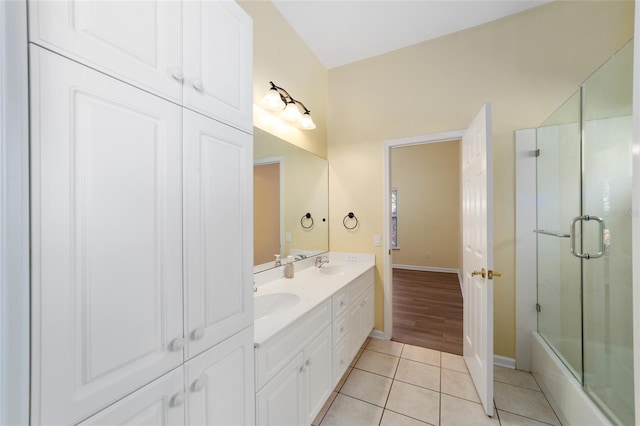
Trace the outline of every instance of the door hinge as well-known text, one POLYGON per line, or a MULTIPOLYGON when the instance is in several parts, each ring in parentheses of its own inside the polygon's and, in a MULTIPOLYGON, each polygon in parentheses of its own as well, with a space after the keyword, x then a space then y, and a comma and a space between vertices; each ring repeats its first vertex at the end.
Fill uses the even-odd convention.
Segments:
POLYGON ((541 312, 541 308, 540 304, 536 303, 536 310, 538 313, 541 312))
POLYGON ((541 153, 540 149, 535 149, 537 150, 532 151, 532 153, 534 157, 539 157, 540 155, 540 151, 541 153))

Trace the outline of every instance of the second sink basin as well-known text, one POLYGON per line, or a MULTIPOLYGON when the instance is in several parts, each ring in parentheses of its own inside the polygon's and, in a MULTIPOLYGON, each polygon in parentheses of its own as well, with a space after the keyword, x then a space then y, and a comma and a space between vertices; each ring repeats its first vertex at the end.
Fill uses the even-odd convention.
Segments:
POLYGON ((318 269, 320 273, 328 275, 343 275, 345 272, 345 267, 342 265, 328 265, 322 267, 318 269))
POLYGON ((286 311, 292 308, 298 304, 300 300, 300 296, 290 293, 274 293, 270 294, 260 295, 254 297, 254 321, 268 316, 286 311))

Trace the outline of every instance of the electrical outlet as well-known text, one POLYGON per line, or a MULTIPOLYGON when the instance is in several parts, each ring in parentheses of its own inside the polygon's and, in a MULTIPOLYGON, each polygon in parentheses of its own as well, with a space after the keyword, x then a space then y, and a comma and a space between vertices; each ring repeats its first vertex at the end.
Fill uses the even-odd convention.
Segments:
POLYGON ((357 255, 353 254, 349 255, 346 255, 345 260, 348 262, 357 262, 357 255))

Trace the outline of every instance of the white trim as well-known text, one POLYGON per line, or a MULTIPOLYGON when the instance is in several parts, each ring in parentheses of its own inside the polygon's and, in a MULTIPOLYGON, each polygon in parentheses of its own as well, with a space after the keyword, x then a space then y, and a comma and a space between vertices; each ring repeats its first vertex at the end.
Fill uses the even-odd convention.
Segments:
POLYGON ((392 267, 394 269, 399 269, 419 271, 435 272, 450 273, 459 274, 459 269, 455 268, 447 268, 427 266, 408 265, 400 264, 393 264, 392 267))
POLYGON ((532 346, 531 370, 537 382, 563 424, 572 425, 612 425, 606 417, 584 391, 582 387, 539 334, 537 332, 532 335, 532 346))
POLYGON ((516 360, 513 358, 506 357, 498 355, 494 355, 493 360, 494 367, 495 366, 501 367, 505 368, 514 369, 516 368, 516 360))
MULTIPOLYGON (((274 156, 254 160, 254 166, 258 165, 279 164, 280 205, 280 230, 279 234, 280 240, 280 247, 281 259, 284 259, 284 253, 285 243, 284 239, 285 231, 285 219, 284 215, 285 207, 285 195, 284 184, 285 180, 284 161, 284 156, 274 156)), ((260 270, 263 268, 255 268, 255 266, 263 266, 261 265, 254 265, 254 273, 256 270, 260 270)))
POLYGON ((632 259, 635 259, 632 266, 633 294, 633 319, 634 349, 633 354, 635 367, 634 372, 635 410, 636 419, 640 419, 640 261, 638 261, 640 254, 640 1, 636 0, 635 7, 634 67, 633 92, 633 130, 632 155, 633 159, 632 184, 632 259))
POLYGON ((533 154, 536 148, 536 129, 528 129, 515 131, 515 184, 516 204, 515 208, 516 218, 516 362, 518 370, 531 371, 531 336, 537 329, 537 315, 535 307, 537 300, 537 267, 536 260, 537 256, 536 237, 532 231, 536 228, 536 158, 533 154))
POLYGON ((30 325, 29 292, 30 279, 29 244, 29 141, 27 19, 26 1, 1 1, 0 6, 0 230, 0 285, 0 424, 29 424, 29 352, 30 325))
POLYGON ((372 338, 380 339, 384 340, 388 340, 390 339, 386 339, 385 334, 383 331, 373 329, 369 335, 372 338))
POLYGON ((391 251, 390 195, 391 187, 390 183, 391 175, 391 149, 397 147, 402 147, 416 145, 460 140, 464 134, 465 130, 459 130, 447 132, 423 135, 419 136, 389 140, 385 140, 383 146, 383 214, 384 250, 383 255, 384 259, 383 263, 384 267, 383 287, 384 299, 384 337, 387 341, 391 339, 393 326, 392 315, 392 282, 391 251))

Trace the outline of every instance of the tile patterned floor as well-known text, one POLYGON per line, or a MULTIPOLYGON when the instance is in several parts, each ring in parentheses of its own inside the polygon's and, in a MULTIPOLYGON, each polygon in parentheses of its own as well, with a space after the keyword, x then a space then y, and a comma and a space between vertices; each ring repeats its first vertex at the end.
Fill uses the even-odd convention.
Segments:
POLYGON ((412 426, 425 425, 443 426, 496 425, 560 425, 559 421, 532 375, 525 372, 495 367, 494 378, 494 401, 496 413, 492 419, 486 416, 462 357, 455 355, 401 343, 368 338, 327 402, 312 424, 313 426, 350 425, 412 426))

